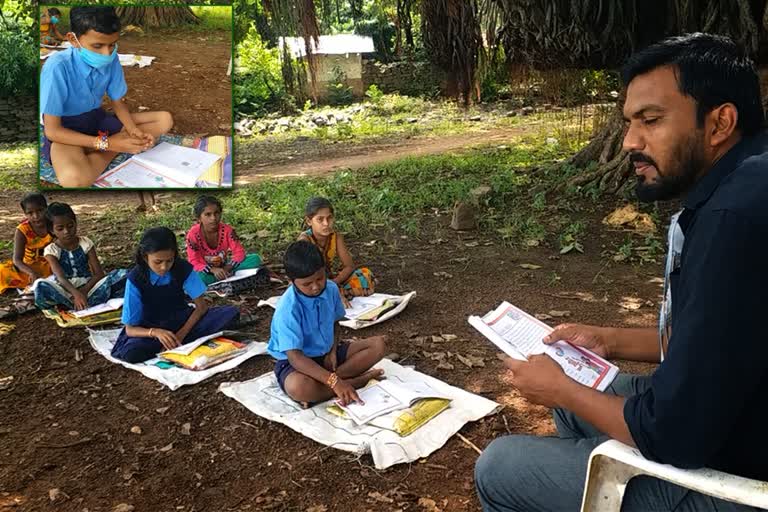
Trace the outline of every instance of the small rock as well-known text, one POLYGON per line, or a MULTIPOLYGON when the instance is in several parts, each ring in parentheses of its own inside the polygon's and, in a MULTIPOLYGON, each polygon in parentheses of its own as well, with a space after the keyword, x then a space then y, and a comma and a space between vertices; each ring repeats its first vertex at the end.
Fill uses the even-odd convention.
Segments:
POLYGON ((130 505, 125 503, 121 503, 113 508, 111 512, 133 512, 136 508, 132 505, 130 505))
POLYGON ((469 121, 477 122, 482 120, 482 116, 478 115, 477 115, 469 118, 469 121))
POLYGON ((474 205, 466 202, 458 202, 455 206, 453 212, 452 220, 450 225, 451 229, 459 231, 475 229, 476 223, 476 209, 474 205))
POLYGON ((528 107, 524 107, 521 109, 521 113, 523 116, 527 116, 535 113, 535 109, 533 107, 527 106, 528 107))
POLYGON ((572 313, 569 311, 550 310, 549 313, 552 317, 560 318, 569 317, 572 313))
POLYGON ((142 434, 142 430, 140 426, 136 425, 132 427, 131 427, 130 431, 131 433, 139 435, 142 434))
POLYGON ((53 488, 48 491, 48 493, 50 501, 54 502, 62 500, 69 497, 63 492, 58 488, 53 488))
POLYGON ((506 117, 516 117, 518 113, 516 112, 518 111, 510 111, 506 113, 506 117))
POLYGON ((191 428, 191 424, 189 423, 184 423, 181 428, 181 434, 184 435, 190 435, 191 428))
POLYGON ((162 414, 163 414, 169 410, 171 408, 168 406, 164 407, 158 408, 156 410, 157 413, 162 414))

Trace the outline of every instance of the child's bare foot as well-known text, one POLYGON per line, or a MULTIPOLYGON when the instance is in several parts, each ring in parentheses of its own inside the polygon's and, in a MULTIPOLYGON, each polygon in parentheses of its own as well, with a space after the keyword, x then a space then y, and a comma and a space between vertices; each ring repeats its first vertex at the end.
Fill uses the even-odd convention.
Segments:
POLYGON ((356 389, 363 387, 371 380, 380 380, 384 378, 384 372, 382 369, 378 369, 374 368, 369 370, 358 376, 346 380, 356 389))

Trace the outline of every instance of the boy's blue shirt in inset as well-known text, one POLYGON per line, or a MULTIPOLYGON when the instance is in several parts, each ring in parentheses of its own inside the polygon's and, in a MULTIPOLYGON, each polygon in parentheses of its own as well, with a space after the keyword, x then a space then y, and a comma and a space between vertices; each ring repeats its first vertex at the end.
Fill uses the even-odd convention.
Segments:
POLYGON ((325 290, 316 297, 308 297, 297 291, 294 286, 289 287, 278 302, 271 324, 271 335, 268 347, 269 354, 279 360, 287 359, 286 352, 290 350, 300 350, 308 357, 316 357, 325 355, 330 351, 334 340, 334 323, 346 315, 337 286, 333 281, 327 280, 325 290))
POLYGON ((40 78, 40 113, 56 116, 76 116, 100 107, 105 93, 113 100, 121 99, 127 92, 127 86, 118 56, 111 64, 102 69, 97 69, 85 63, 74 47, 52 54, 44 63, 40 78))
MULTIPOLYGON (((143 315, 143 304, 140 291, 129 279, 126 283, 124 294, 124 299, 122 315, 122 323, 128 325, 139 326, 143 315)), ((193 300, 201 296, 207 289, 205 285, 197 272, 191 272, 184 282, 183 285, 184 292, 193 300)), ((163 286, 171 283, 171 274, 169 272, 161 276, 149 270, 149 280, 151 285, 156 286, 163 286)))

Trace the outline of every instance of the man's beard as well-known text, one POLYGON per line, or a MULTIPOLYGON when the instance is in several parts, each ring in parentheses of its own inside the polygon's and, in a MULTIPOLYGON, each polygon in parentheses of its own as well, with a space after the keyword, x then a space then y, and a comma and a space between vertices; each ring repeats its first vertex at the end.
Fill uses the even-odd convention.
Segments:
POLYGON ((639 175, 635 190, 639 201, 646 202, 662 201, 679 198, 692 187, 705 165, 705 159, 701 135, 698 130, 684 143, 677 147, 671 163, 663 176, 653 159, 641 153, 631 153, 629 162, 644 162, 654 166, 659 174, 651 183, 645 183, 645 176, 639 175))

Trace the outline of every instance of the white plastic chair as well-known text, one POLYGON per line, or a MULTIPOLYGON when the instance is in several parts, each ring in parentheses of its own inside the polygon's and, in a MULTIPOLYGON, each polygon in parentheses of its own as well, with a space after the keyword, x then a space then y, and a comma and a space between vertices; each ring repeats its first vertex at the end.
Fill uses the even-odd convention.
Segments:
POLYGON ((619 512, 627 483, 632 477, 646 475, 672 483, 714 497, 741 504, 768 509, 768 483, 736 476, 709 469, 686 470, 650 461, 643 457, 639 451, 615 440, 609 440, 596 447, 590 456, 581 512, 619 512))

